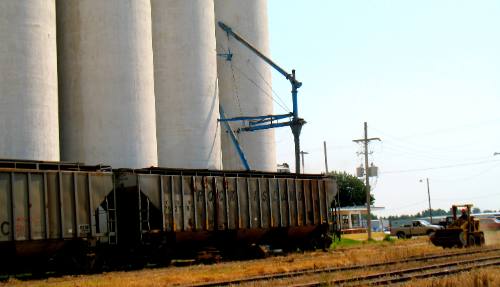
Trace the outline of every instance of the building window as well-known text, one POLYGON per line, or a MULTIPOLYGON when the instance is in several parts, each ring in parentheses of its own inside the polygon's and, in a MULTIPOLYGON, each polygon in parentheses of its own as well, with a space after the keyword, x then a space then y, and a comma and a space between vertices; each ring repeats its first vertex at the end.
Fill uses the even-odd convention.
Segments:
POLYGON ((353 228, 357 228, 361 227, 361 223, 359 219, 359 214, 351 214, 351 218, 352 226, 353 228))
POLYGON ((343 216, 342 214, 342 228, 345 229, 349 228, 349 216, 344 214, 343 216))

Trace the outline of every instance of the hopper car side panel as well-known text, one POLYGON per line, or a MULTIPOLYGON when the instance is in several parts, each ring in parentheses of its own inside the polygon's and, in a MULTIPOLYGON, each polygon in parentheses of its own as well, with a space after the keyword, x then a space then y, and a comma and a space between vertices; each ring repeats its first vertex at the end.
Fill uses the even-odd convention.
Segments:
POLYGON ((52 254, 73 240, 94 240, 108 243, 111 236, 116 236, 115 226, 112 224, 116 218, 110 219, 109 205, 104 204, 109 199, 114 201, 112 175, 108 173, 74 172, 70 171, 53 171, 10 169, 0 169, 0 249, 14 256, 43 256, 52 254))
MULTIPOLYGON (((328 209, 331 203, 327 201, 334 197, 335 189, 326 190, 328 180, 288 180, 265 178, 237 178, 194 176, 163 176, 138 174, 137 178, 139 183, 135 192, 139 192, 146 196, 151 208, 161 211, 162 219, 157 221, 163 224, 155 226, 157 231, 163 230, 175 232, 186 231, 203 231, 222 230, 232 230, 248 228, 257 228, 292 227, 323 224, 329 222, 328 209)), ((146 224, 142 226, 143 232, 154 229, 146 224)), ((142 220, 147 221, 144 214, 142 220)))
MULTIPOLYGON (((117 192, 117 197, 124 196, 131 199, 118 206, 138 215, 139 219, 138 229, 139 236, 125 236, 141 240, 128 243, 153 245, 147 242, 153 240, 167 242, 166 245, 187 244, 199 246, 216 242, 233 244, 237 241, 259 244, 273 241, 275 236, 288 237, 295 239, 303 239, 317 231, 323 235, 327 232, 331 219, 329 215, 329 209, 337 191, 335 181, 325 178, 302 179, 294 178, 253 177, 247 176, 238 177, 213 175, 180 175, 121 172, 120 176, 115 176, 117 186, 121 186, 117 192), (135 204, 132 199, 138 199, 141 203, 135 204), (133 205, 138 206, 133 210, 131 209, 133 205)), ((135 226, 126 220, 118 218, 123 226, 135 226)))

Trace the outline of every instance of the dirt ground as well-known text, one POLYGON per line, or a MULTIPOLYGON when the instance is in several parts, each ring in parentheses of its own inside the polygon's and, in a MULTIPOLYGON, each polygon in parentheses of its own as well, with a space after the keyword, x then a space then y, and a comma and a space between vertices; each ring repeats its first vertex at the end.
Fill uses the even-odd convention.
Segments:
POLYGON ((500 245, 500 231, 484 231, 486 245, 500 245))

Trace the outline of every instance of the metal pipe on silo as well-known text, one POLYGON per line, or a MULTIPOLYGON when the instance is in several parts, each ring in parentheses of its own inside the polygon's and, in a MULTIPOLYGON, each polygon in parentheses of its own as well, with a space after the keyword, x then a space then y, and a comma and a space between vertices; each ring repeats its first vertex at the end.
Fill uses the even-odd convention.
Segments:
POLYGON ((185 168, 222 169, 220 138, 220 128, 217 120, 219 112, 219 103, 217 85, 217 72, 214 15, 214 7, 213 0, 192 0, 188 1, 168 0, 152 0, 153 46, 154 56, 156 111, 159 165, 168 167, 185 168))
MULTIPOLYGON (((228 37, 224 30, 216 28, 217 52, 222 56, 217 59, 218 69, 220 103, 224 108, 227 118, 242 116, 257 116, 273 114, 273 108, 271 84, 271 74, 270 67, 255 54, 235 40, 228 37), (223 57, 225 54, 231 54, 231 57, 223 57)), ((233 28, 260 51, 270 56, 267 8, 267 0, 235 0, 231 1, 215 0, 215 13, 216 21, 221 21, 233 28)), ((242 133, 238 133, 238 139, 252 169, 267 171, 276 171, 276 153, 274 129, 242 133)), ((229 136, 226 132, 221 132, 222 152, 224 169, 243 169, 242 165, 229 136)), ((233 128, 239 128, 235 122, 233 128)))
POLYGON ((82 161, 88 163, 107 163, 116 168, 137 168, 157 165, 157 149, 154 92, 154 80, 151 17, 151 5, 149 0, 57 0, 57 12, 60 102, 62 159, 68 161, 82 161))
POLYGON ((10 158, 55 161, 59 160, 59 140, 57 66, 56 27, 55 0, 18 0, 14 1, 0 1, 0 158, 10 158))

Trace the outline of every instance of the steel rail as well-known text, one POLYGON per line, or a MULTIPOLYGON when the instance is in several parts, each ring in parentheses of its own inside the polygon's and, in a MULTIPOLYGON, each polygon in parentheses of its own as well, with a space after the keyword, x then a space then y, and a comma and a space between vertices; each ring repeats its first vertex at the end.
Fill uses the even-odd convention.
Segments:
POLYGON ((280 273, 277 273, 262 275, 247 277, 237 279, 222 281, 208 282, 191 284, 185 286, 196 287, 226 286, 252 282, 272 280, 301 277, 302 276, 319 274, 324 273, 330 273, 379 267, 389 265, 407 263, 433 260, 455 256, 462 256, 488 253, 498 251, 500 251, 500 248, 487 248, 489 249, 471 250, 441 254, 435 254, 423 256, 415 256, 404 259, 387 261, 368 264, 360 264, 344 266, 319 268, 312 268, 280 273))
POLYGON ((415 279, 423 279, 433 277, 440 277, 474 269, 495 266, 500 266, 500 255, 496 255, 494 256, 477 258, 430 265, 413 268, 402 269, 394 271, 383 272, 364 276, 359 276, 343 279, 336 280, 316 281, 307 283, 290 285, 294 287, 307 287, 331 285, 351 286, 384 285, 403 282, 415 279))

